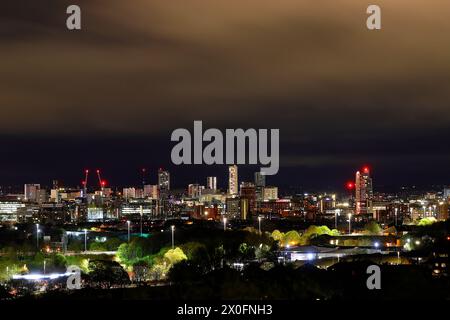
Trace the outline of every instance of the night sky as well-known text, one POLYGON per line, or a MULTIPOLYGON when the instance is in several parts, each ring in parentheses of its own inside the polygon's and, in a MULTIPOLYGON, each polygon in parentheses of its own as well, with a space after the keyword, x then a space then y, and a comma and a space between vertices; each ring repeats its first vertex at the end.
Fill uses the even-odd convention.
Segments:
MULTIPOLYGON (((372 167, 375 187, 381 190, 392 186, 450 184, 450 2, 446 0, 376 0, 382 9, 382 31, 368 31, 365 24, 367 3, 358 0, 328 1, 279 0, 275 1, 190 0, 78 1, 49 0, 31 1, 16 0, 0 2, 0 186, 33 182, 50 185, 53 178, 70 185, 80 184, 84 168, 102 168, 106 180, 113 185, 140 184, 140 168, 146 167, 151 175, 147 182, 156 183, 156 169, 163 166, 171 171, 173 185, 182 187, 189 183, 206 183, 206 175, 218 175, 220 187, 225 187, 226 166, 175 166, 170 164, 170 133, 181 126, 192 130, 193 120, 203 120, 204 127, 233 128, 279 128, 281 149, 279 175, 268 178, 270 184, 308 189, 340 189, 364 163, 372 167), (77 3, 82 8, 82 31, 66 30, 66 6, 77 3)), ((250 180, 255 166, 241 169, 240 179, 250 180)))

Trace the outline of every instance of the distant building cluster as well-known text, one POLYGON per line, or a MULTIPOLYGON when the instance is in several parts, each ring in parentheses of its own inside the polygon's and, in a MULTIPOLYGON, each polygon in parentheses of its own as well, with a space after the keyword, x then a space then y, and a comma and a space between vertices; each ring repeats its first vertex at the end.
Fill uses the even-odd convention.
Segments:
POLYGON ((370 167, 364 167, 356 172, 354 182, 347 183, 347 192, 289 194, 281 196, 277 186, 267 185, 265 176, 259 172, 255 172, 253 181, 240 181, 238 165, 230 165, 228 169, 228 181, 222 184, 227 186, 224 192, 218 186, 218 179, 214 176, 206 177, 205 184, 191 183, 183 190, 171 190, 171 174, 162 168, 157 171, 157 184, 146 184, 144 177, 141 185, 113 189, 108 187, 97 169, 98 183, 88 186, 89 171, 87 170, 81 188, 65 187, 55 180, 51 189, 42 188, 40 184, 31 183, 25 184, 23 194, 3 194, 0 199, 0 222, 5 223, 25 222, 63 224, 67 223, 112 221, 140 219, 153 220, 172 218, 218 220, 225 219, 247 220, 263 217, 277 218, 296 217, 306 220, 325 219, 345 219, 350 216, 357 220, 374 219, 380 222, 389 222, 402 223, 426 217, 434 217, 439 220, 447 219, 449 213, 450 187, 440 192, 421 194, 412 189, 404 189, 398 194, 374 193, 370 167))

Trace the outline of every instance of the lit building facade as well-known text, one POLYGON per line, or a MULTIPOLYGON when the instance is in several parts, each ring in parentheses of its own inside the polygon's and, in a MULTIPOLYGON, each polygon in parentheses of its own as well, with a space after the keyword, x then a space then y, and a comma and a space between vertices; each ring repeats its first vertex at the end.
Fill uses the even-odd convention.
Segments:
POLYGON ((24 199, 25 201, 34 202, 38 202, 38 200, 40 193, 40 184, 25 184, 24 187, 24 199))
POLYGON ((207 188, 213 191, 216 191, 217 189, 217 177, 209 176, 211 177, 207 177, 207 188))
POLYGON ((160 168, 158 171, 158 185, 161 192, 168 191, 170 190, 170 173, 160 168))
POLYGON ((229 165, 229 170, 228 193, 231 195, 237 195, 238 193, 238 169, 237 165, 231 165, 230 167, 229 165))
POLYGON ((268 187, 270 186, 263 188, 263 200, 266 201, 273 200, 277 200, 278 198, 278 188, 276 187, 268 187))
POLYGON ((370 175, 370 171, 368 167, 364 167, 361 171, 356 171, 355 188, 355 196, 356 214, 365 214, 372 213, 373 189, 372 183, 372 179, 370 175))

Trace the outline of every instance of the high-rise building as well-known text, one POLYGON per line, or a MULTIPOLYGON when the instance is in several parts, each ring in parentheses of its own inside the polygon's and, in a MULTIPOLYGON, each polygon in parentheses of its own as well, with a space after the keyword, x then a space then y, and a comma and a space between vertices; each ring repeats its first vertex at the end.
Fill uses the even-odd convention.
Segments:
POLYGON ((254 184, 249 182, 242 182, 240 188, 240 199, 243 200, 243 199, 247 200, 246 204, 248 208, 247 212, 254 213, 255 208, 256 196, 256 189, 254 184))
POLYGON ((263 198, 265 201, 276 200, 278 199, 278 189, 277 187, 273 187, 267 186, 269 187, 264 187, 263 192, 263 198))
POLYGON ((38 202, 38 200, 40 193, 40 184, 25 184, 24 187, 24 199, 25 201, 34 202, 38 202))
POLYGON ((160 168, 158 171, 158 185, 161 192, 168 191, 170 190, 170 173, 160 168))
POLYGON ((211 190, 216 191, 217 189, 217 177, 209 176, 211 177, 207 177, 207 188, 211 190))
POLYGON ((199 184, 189 184, 188 187, 188 194, 190 198, 199 198, 201 195, 204 188, 204 186, 200 186, 199 184))
POLYGON ((153 199, 157 199, 159 198, 159 194, 158 185, 144 185, 144 197, 148 197, 153 199))
POLYGON ((137 197, 136 190, 136 188, 132 187, 128 187, 130 188, 123 188, 123 190, 122 195, 124 199, 128 199, 135 198, 137 197))
POLYGON ((264 197, 264 189, 266 181, 265 180, 265 175, 264 175, 260 172, 255 172, 254 176, 255 176, 256 197, 257 205, 258 207, 258 202, 259 202, 263 201, 264 197))
POLYGON ((450 197, 450 188, 445 188, 443 192, 444 199, 449 199, 450 197))
POLYGON ((356 172, 355 187, 355 194, 356 214, 364 214, 371 213, 372 211, 373 190, 372 183, 372 179, 370 176, 370 171, 368 167, 363 167, 362 172, 358 171, 356 172))
POLYGON ((264 175, 260 172, 255 172, 254 177, 255 175, 255 186, 258 187, 265 187, 265 183, 266 183, 265 179, 265 175, 264 175))
POLYGON ((229 183, 228 193, 231 195, 237 195, 238 193, 238 169, 237 165, 232 165, 230 166, 229 167, 229 183))

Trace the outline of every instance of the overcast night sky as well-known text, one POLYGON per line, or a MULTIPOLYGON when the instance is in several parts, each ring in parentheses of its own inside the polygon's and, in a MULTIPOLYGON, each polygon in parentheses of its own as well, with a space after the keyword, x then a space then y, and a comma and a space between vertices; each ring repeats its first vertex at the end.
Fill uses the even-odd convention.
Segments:
MULTIPOLYGON (((310 188, 341 188, 364 163, 373 167, 375 188, 385 186, 450 184, 450 4, 448 0, 344 1, 290 0, 265 1, 201 0, 109 0, 52 0, 29 1, 17 0, 0 2, 0 185, 34 182, 49 185, 52 179, 59 179, 68 184, 80 184, 84 168, 102 168, 105 178, 113 185, 139 184, 139 169, 146 166, 151 174, 150 183, 156 183, 156 169, 161 166, 169 168, 174 185, 180 187, 193 182, 205 183, 207 175, 219 175, 219 186, 225 187, 226 166, 175 166, 170 164, 170 133, 181 126, 192 131, 193 120, 203 120, 204 127, 235 128, 280 128, 281 155, 279 174, 268 179, 272 184, 310 188), (82 31, 66 30, 66 6, 77 3, 82 8, 82 31), (366 8, 371 3, 380 5, 382 12, 382 31, 369 31, 366 27, 366 8)), ((250 179, 255 168, 249 168, 240 175, 240 179, 250 179)))

